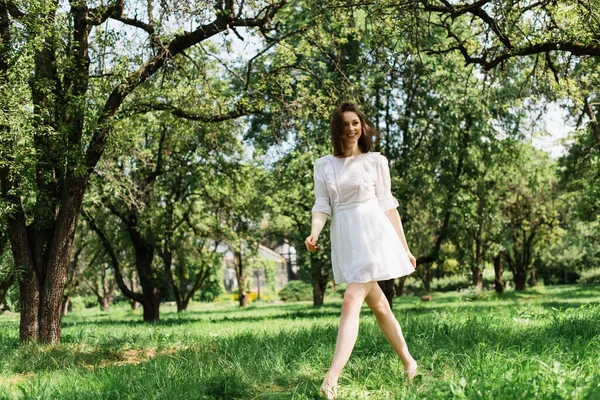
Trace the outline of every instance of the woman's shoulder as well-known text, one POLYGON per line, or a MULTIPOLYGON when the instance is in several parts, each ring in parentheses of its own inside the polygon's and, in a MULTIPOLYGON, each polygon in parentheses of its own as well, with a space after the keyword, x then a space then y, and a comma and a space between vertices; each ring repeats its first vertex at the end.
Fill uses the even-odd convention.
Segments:
POLYGON ((382 154, 379 152, 368 152, 366 155, 366 159, 373 163, 377 164, 380 163, 387 163, 388 161, 386 157, 382 154))
POLYGON ((332 156, 330 155, 326 155, 321 157, 317 159, 316 158, 315 165, 325 163, 323 162, 327 162, 327 159, 332 156))

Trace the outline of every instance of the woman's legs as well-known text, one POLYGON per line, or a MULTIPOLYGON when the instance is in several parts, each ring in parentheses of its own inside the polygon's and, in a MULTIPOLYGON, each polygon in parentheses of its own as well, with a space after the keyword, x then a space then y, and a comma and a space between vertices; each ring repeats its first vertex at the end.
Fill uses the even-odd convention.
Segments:
POLYGON ((365 283, 349 283, 345 291, 344 296, 336 345, 330 369, 323 383, 322 389, 335 386, 342 370, 350 357, 358 335, 360 309, 365 298, 374 286, 378 286, 375 281, 365 283))
POLYGON ((412 378, 416 372, 417 364, 410 354, 399 323, 393 314, 386 298, 379 285, 375 284, 365 298, 367 304, 374 314, 381 330, 393 348, 400 358, 409 377, 412 378))

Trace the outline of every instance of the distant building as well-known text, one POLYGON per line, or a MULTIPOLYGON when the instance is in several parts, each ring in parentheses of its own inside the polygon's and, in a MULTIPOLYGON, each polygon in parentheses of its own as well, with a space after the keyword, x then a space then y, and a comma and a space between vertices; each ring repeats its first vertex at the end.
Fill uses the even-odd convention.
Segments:
POLYGON ((291 246, 288 240, 284 238, 284 242, 274 247, 273 251, 277 253, 286 259, 287 263, 287 267, 288 281, 294 280, 298 280, 298 274, 299 268, 297 262, 297 256, 295 247, 291 246))
MULTIPOLYGON (((291 261, 280 253, 259 244, 258 255, 260 258, 272 261, 276 264, 275 277, 275 289, 279 292, 290 280, 290 271, 293 277, 296 272, 293 272, 291 261)), ((224 248, 224 256, 222 261, 223 275, 223 282, 226 291, 230 293, 234 292, 238 290, 238 284, 236 276, 233 255, 228 249, 224 248)), ((264 271, 258 269, 252 272, 252 279, 253 283, 250 292, 257 293, 258 288, 265 288, 267 284, 264 271)), ((289 246, 283 248, 289 254, 293 254, 293 262, 295 266, 295 249, 290 250, 289 246)))

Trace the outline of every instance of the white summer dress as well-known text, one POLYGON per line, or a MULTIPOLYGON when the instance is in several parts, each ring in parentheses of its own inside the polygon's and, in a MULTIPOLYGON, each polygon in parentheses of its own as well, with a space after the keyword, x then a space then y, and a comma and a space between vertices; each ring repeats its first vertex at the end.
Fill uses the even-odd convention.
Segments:
POLYGON ((398 203, 391 193, 391 184, 388 160, 378 152, 367 152, 355 156, 340 158, 329 155, 317 159, 314 166, 314 190, 316 200, 311 212, 322 212, 331 216, 331 256, 334 279, 335 283, 379 281, 396 278, 410 274, 414 271, 407 254, 393 225, 383 212, 398 207, 398 203))

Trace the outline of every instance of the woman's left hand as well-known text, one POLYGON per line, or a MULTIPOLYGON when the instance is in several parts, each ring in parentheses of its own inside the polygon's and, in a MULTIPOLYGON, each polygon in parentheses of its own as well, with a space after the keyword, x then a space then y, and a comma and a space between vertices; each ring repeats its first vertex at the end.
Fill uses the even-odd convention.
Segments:
POLYGON ((416 266, 417 266, 416 262, 416 258, 414 256, 411 252, 408 252, 408 256, 411 263, 414 269, 416 270, 416 266))

